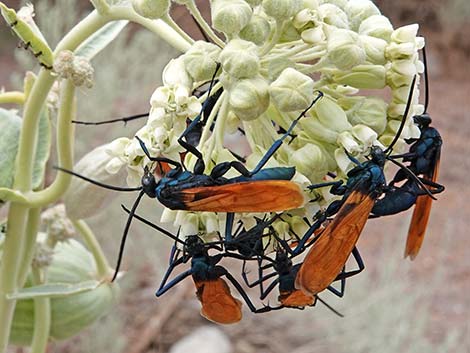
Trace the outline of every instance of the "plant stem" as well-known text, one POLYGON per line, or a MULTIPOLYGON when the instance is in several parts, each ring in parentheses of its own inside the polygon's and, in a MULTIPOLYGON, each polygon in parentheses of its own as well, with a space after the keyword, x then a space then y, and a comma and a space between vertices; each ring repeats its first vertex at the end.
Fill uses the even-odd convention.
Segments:
POLYGON ((19 270, 17 284, 19 289, 23 287, 28 275, 33 257, 36 243, 36 238, 39 227, 41 208, 33 208, 29 210, 28 221, 26 228, 25 238, 22 259, 19 270))
POLYGON ((126 19, 139 24, 156 34, 176 49, 182 52, 186 52, 191 46, 191 44, 172 29, 168 24, 161 20, 150 20, 139 15, 134 11, 127 7, 113 6, 115 7, 110 8, 109 13, 105 16, 110 20, 119 20, 126 19))
POLYGON ((8 215, 7 233, 4 242, 2 260, 0 266, 0 352, 5 352, 7 347, 16 301, 7 299, 6 295, 17 291, 17 278, 21 260, 20 256, 23 252, 23 243, 18 235, 22 236, 25 232, 27 216, 27 209, 23 206, 13 203, 11 203, 8 215))
POLYGON ((104 254, 94 234, 85 221, 81 220, 76 221, 72 221, 74 226, 82 236, 85 243, 88 249, 92 254, 96 263, 97 271, 99 279, 107 279, 110 274, 110 267, 104 254))
MULTIPOLYGON (((49 297, 34 298, 34 331, 30 353, 42 353, 46 352, 48 340, 50 332, 51 320, 51 305, 49 297)), ((40 285, 46 282, 47 271, 37 268, 32 268, 32 275, 33 285, 40 285)))
POLYGON ((8 92, 0 93, 0 104, 14 104, 23 105, 25 101, 25 97, 23 92, 17 91, 10 91, 12 92, 8 92))
MULTIPOLYGON (((65 80, 61 88, 61 99, 58 114, 56 134, 58 162, 58 166, 68 169, 73 169, 73 151, 74 137, 73 135, 74 127, 71 122, 75 114, 74 102, 75 92, 75 87, 70 80, 65 80)), ((56 177, 53 183, 43 190, 37 192, 31 193, 28 197, 30 201, 29 205, 33 207, 42 206, 55 202, 63 195, 69 186, 71 181, 71 175, 59 172, 56 177)))
POLYGON ((109 7, 108 3, 104 0, 90 0, 90 1, 93 5, 99 14, 103 15, 107 13, 108 12, 110 7, 109 7))

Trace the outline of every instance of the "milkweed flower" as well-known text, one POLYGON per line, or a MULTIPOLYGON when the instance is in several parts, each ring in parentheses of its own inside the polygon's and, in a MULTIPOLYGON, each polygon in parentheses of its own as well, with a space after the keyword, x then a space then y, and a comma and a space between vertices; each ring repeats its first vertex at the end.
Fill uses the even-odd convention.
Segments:
MULTIPOLYGON (((321 91, 324 95, 301 119, 291 135, 268 162, 267 166, 295 166, 296 173, 293 179, 303 187, 324 181, 327 173, 334 172, 342 179, 353 166, 348 154, 363 161, 371 146, 387 146, 395 134, 404 112, 411 80, 424 69, 417 52, 424 47, 424 40, 417 35, 418 24, 395 28, 371 0, 280 0, 238 1, 216 0, 211 3, 213 27, 224 34, 224 40, 217 38, 214 43, 196 41, 188 51, 168 63, 163 74, 163 85, 156 89, 150 100, 151 108, 147 124, 135 134, 142 139, 153 156, 163 156, 178 161, 185 151, 177 142, 186 127, 187 119, 193 120, 200 114, 202 105, 207 98, 207 86, 200 87, 215 77, 211 94, 219 92, 218 100, 213 104, 211 113, 203 117, 205 122, 198 147, 203 156, 207 173, 219 162, 236 160, 223 135, 239 130, 245 132, 240 137, 252 152, 245 156, 247 169, 253 168, 271 146, 321 91), (384 100, 382 91, 388 89, 392 92, 392 100, 384 100), (364 96, 363 89, 370 90, 364 96)), ((145 168, 153 167, 135 139, 117 141, 110 152, 113 157, 107 168, 114 171, 122 165, 128 169, 130 184, 135 185, 145 168)), ((165 210, 161 219, 182 226, 182 233, 194 232, 223 235, 223 215, 165 210)), ((286 235, 290 230, 305 231, 299 219, 310 215, 331 203, 331 195, 325 190, 305 191, 305 199, 313 201, 295 212, 297 219, 276 225, 278 232, 286 235)), ((410 117, 424 110, 418 102, 419 88, 417 84, 408 119, 396 149, 403 148, 405 138, 416 137, 420 132, 410 117)), ((190 170, 197 160, 193 154, 185 153, 184 164, 190 170)), ((236 219, 251 226, 256 218, 238 215, 236 219)), ((225 177, 238 176, 238 172, 230 170, 225 177)), ((178 1, 189 6, 187 1, 178 1)))

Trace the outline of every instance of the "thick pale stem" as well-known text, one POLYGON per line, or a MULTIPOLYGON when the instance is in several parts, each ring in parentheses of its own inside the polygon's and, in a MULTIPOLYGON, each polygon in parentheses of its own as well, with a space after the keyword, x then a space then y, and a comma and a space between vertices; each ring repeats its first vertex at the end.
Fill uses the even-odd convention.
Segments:
POLYGON ((109 11, 106 17, 111 20, 119 20, 126 19, 139 24, 156 34, 176 49, 185 53, 191 46, 191 44, 177 33, 166 23, 162 20, 150 20, 139 15, 134 11, 128 7, 123 7, 113 6, 109 11))
POLYGON ((0 104, 14 104, 23 105, 25 101, 25 97, 23 92, 15 91, 10 91, 12 92, 8 92, 0 93, 0 104))
POLYGON ((22 239, 17 237, 23 235, 25 231, 28 211, 25 207, 12 203, 10 206, 8 217, 7 232, 3 246, 3 251, 2 260, 0 266, 0 352, 5 352, 7 347, 16 300, 7 300, 6 295, 17 291, 17 278, 24 246, 22 239))
MULTIPOLYGON (((71 122, 75 114, 74 103, 75 87, 69 79, 63 82, 61 93, 61 100, 58 114, 57 131, 56 129, 57 144, 58 166, 67 169, 73 169, 73 145, 74 138, 73 133, 74 127, 71 122)), ((57 173, 56 178, 52 184, 44 190, 27 195, 30 201, 30 206, 46 205, 55 202, 63 195, 69 186, 71 181, 71 175, 64 173, 57 173)))
POLYGON ((35 247, 36 243, 36 239, 39 227, 40 217, 41 212, 40 208, 34 208, 29 210, 28 222, 26 228, 24 248, 23 252, 22 261, 20 265, 19 273, 17 282, 18 288, 22 288, 27 278, 30 268, 31 263, 34 256, 35 247))
POLYGON ((104 254, 94 234, 85 221, 81 220, 76 221, 72 221, 74 226, 81 235, 88 249, 92 254, 95 260, 97 268, 97 272, 100 279, 105 279, 109 277, 110 273, 110 267, 104 254))
POLYGON ((90 1, 93 5, 99 14, 104 15, 108 12, 110 7, 106 1, 107 0, 90 0, 90 1))
MULTIPOLYGON (((50 332, 51 320, 51 307, 50 298, 46 297, 34 299, 34 330, 31 348, 31 353, 42 353, 46 352, 48 340, 50 332)), ((32 268, 32 273, 33 285, 39 285, 46 282, 46 271, 36 268, 32 268)))

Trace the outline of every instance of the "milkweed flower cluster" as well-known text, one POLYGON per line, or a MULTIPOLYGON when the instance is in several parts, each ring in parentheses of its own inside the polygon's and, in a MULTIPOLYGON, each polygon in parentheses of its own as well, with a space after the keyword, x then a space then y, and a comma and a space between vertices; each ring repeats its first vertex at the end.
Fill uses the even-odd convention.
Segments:
MULTIPOLYGON (((370 0, 274 0, 252 1, 215 0, 210 3, 213 27, 225 36, 223 42, 205 22, 202 27, 213 42, 196 41, 188 51, 169 63, 163 73, 163 86, 157 88, 150 100, 151 107, 147 124, 137 132, 152 156, 163 156, 178 161, 184 149, 176 142, 186 127, 186 119, 193 119, 200 113, 202 105, 207 98, 207 92, 197 97, 194 93, 201 85, 210 81, 220 63, 212 92, 222 91, 209 116, 204 117, 205 124, 198 147, 204 157, 207 173, 217 163, 235 159, 225 141, 226 134, 241 129, 251 152, 247 157, 247 168, 253 168, 273 142, 314 99, 318 90, 325 94, 300 121, 293 134, 297 137, 282 145, 267 166, 296 166, 296 175, 293 180, 305 186, 323 181, 329 171, 343 178, 352 165, 347 153, 363 161, 372 145, 387 146, 395 135, 404 112, 410 84, 414 76, 424 70, 417 51, 424 47, 424 39, 417 36, 418 24, 394 29, 390 22, 370 0), (393 92, 391 100, 382 99, 386 90, 393 92), (365 96, 362 89, 372 93, 365 96)), ((123 167, 127 168, 129 186, 139 185, 145 168, 154 167, 135 138, 120 138, 110 144, 107 150, 111 158, 105 169, 110 173, 116 173, 123 167)), ((223 229, 222 215, 165 210, 162 220, 184 226, 181 235, 197 232, 210 233, 223 229)), ((328 191, 305 192, 309 210, 302 209, 291 212, 286 226, 279 220, 275 224, 280 234, 289 232, 282 227, 298 228, 302 216, 326 206, 332 197, 328 191)), ((410 117, 423 112, 423 106, 418 104, 419 92, 416 84, 410 113, 396 150, 404 149, 404 139, 418 137, 419 130, 410 117)), ((196 158, 187 152, 183 162, 190 171, 196 158)), ((176 1, 187 6, 194 15, 194 1, 176 1)), ((244 221, 249 222, 250 217, 242 216, 244 221)))

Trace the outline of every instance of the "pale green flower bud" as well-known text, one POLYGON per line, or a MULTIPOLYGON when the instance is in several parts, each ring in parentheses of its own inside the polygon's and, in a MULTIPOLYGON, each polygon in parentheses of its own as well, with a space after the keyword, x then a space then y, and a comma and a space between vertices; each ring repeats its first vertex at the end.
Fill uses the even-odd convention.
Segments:
POLYGON ((343 109, 333 100, 328 97, 323 97, 313 107, 321 124, 328 127, 333 130, 340 132, 351 129, 351 125, 348 121, 347 116, 343 109))
MULTIPOLYGON (((164 69, 162 74, 163 82, 165 86, 174 86, 178 85, 186 87, 189 92, 192 89, 193 81, 191 77, 187 71, 186 72, 186 67, 182 56, 175 59, 171 59, 164 69)), ((214 69, 213 73, 215 71, 215 67, 214 69)))
POLYGON ((359 30, 359 34, 366 35, 373 37, 379 38, 389 42, 393 31, 393 27, 388 18, 382 15, 373 15, 364 20, 360 25, 359 30))
POLYGON ((392 87, 392 89, 406 85, 409 86, 413 78, 418 72, 416 64, 409 60, 399 60, 392 62, 391 68, 387 72, 387 84, 392 87))
POLYGON ((361 35, 360 38, 366 53, 367 61, 372 64, 379 65, 384 65, 387 61, 385 57, 385 51, 388 44, 385 40, 377 38, 371 36, 361 35))
POLYGON ((217 46, 211 43, 203 41, 196 41, 193 45, 182 57, 186 70, 194 81, 206 81, 211 79, 217 67, 217 62, 221 49, 217 46))
POLYGON ((337 100, 343 107, 347 107, 346 113, 351 124, 355 125, 359 124, 363 124, 369 127, 379 134, 382 134, 386 127, 387 123, 387 104, 382 99, 374 97, 348 97, 337 100))
POLYGON ((270 94, 274 104, 280 110, 284 112, 297 111, 305 109, 310 105, 313 99, 312 97, 314 82, 312 78, 292 68, 286 68, 275 81, 271 83, 270 90, 270 94))
POLYGON ((363 146, 367 149, 368 149, 377 141, 378 135, 376 132, 369 127, 365 125, 360 124, 354 126, 351 131, 353 136, 358 140, 360 141, 363 146))
POLYGON ((71 77, 73 84, 78 87, 84 86, 88 88, 92 88, 94 81, 94 70, 87 58, 79 56, 75 56, 74 65, 74 71, 71 77))
POLYGON ((324 155, 324 151, 317 145, 313 143, 308 143, 296 151, 289 155, 289 164, 294 165, 297 171, 308 177, 309 179, 313 180, 317 180, 323 177, 327 173, 328 169, 328 164, 324 155))
POLYGON ((240 120, 251 120, 255 119, 265 112, 269 105, 270 99, 269 90, 269 86, 265 79, 260 76, 252 79, 246 79, 238 81, 230 92, 229 103, 233 112, 234 112, 240 120))
POLYGON ((419 29, 419 25, 417 24, 410 24, 412 25, 408 25, 401 27, 400 27, 393 31, 391 35, 391 40, 394 42, 398 43, 402 43, 413 42, 414 43, 419 29))
POLYGON ((274 18, 278 21, 282 21, 287 20, 293 16, 302 9, 302 0, 263 0, 262 6, 266 14, 274 18))
POLYGON ((359 144, 351 133, 350 131, 344 131, 338 135, 337 142, 337 144, 341 146, 345 149, 351 154, 355 154, 361 151, 361 148, 359 144))
POLYGON ((153 19, 157 19, 162 17, 167 14, 168 14, 170 6, 170 0, 132 0, 132 6, 136 13, 146 18, 153 19))
POLYGON ((260 65, 259 58, 257 51, 257 46, 251 42, 239 39, 231 40, 222 51, 219 58, 223 68, 223 70, 232 76, 238 78, 248 78, 256 76, 258 74, 260 65))
POLYGON ((328 35, 328 44, 327 42, 328 57, 335 66, 342 70, 349 70, 353 67, 364 63, 366 59, 366 53, 357 33, 344 29, 331 29, 328 35))
POLYGON ((349 22, 347 14, 340 8, 334 5, 329 3, 324 4, 320 5, 318 10, 322 19, 324 23, 340 28, 349 29, 349 22))
POLYGON ((386 70, 383 66, 379 65, 359 65, 352 68, 349 72, 345 73, 340 71, 334 72, 333 77, 334 81, 338 83, 347 85, 361 89, 383 89, 386 85, 386 80, 387 74, 386 70))
POLYGON ((257 45, 262 45, 266 41, 269 36, 271 31, 271 27, 269 23, 264 16, 256 15, 256 14, 252 16, 252 17, 249 23, 241 30, 240 34, 240 38, 254 43, 257 45))
POLYGON ((177 217, 177 215, 179 211, 175 210, 167 209, 169 208, 164 207, 161 214, 160 221, 162 223, 174 223, 177 217))
POLYGON ((301 36, 302 40, 306 43, 312 44, 314 45, 322 43, 326 38, 325 34, 322 27, 315 27, 317 28, 312 28, 302 31, 301 36))
POLYGON ((360 25, 363 21, 372 16, 381 14, 380 11, 372 1, 368 0, 350 0, 345 7, 345 11, 348 15, 351 27, 350 28, 355 31, 358 31, 360 25))
POLYGON ((406 59, 411 57, 415 54, 417 49, 415 44, 410 42, 404 43, 396 43, 392 42, 387 46, 386 51, 387 58, 391 60, 397 60, 406 59))
POLYGON ((214 0, 211 5, 212 15, 212 21, 214 28, 230 36, 237 34, 248 24, 252 16, 253 11, 249 4, 242 0, 214 0))

